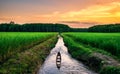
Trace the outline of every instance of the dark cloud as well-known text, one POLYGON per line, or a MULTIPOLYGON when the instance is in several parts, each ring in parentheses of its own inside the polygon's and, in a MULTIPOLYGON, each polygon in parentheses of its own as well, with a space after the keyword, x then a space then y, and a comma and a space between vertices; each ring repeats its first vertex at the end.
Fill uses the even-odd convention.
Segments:
POLYGON ((87 28, 92 26, 95 25, 100 24, 96 22, 86 22, 74 21, 59 21, 59 23, 67 24, 71 27, 77 28, 81 27, 79 28, 87 28))
POLYGON ((60 23, 64 23, 77 24, 98 24, 98 22, 86 22, 74 21, 59 21, 60 23))
POLYGON ((80 24, 80 22, 78 21, 58 21, 61 23, 69 23, 76 24, 80 24))

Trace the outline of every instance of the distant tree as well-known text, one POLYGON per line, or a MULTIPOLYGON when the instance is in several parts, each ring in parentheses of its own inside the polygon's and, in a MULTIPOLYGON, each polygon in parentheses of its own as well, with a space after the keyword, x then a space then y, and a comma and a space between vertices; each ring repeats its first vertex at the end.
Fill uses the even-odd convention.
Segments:
POLYGON ((93 26, 89 28, 88 29, 89 32, 120 32, 120 24, 109 24, 105 25, 99 25, 93 26))
POLYGON ((14 21, 10 21, 10 24, 15 24, 14 21))
POLYGON ((46 23, 33 23, 25 24, 19 25, 21 24, 16 24, 13 22, 9 23, 10 24, 6 23, 0 24, 0 31, 3 32, 60 32, 58 33, 65 32, 120 32, 120 24, 115 24, 103 25, 99 25, 93 26, 89 28, 71 28, 67 25, 63 24, 56 23, 58 24, 46 23))
POLYGON ((18 24, 12 24, 14 23, 9 24, 3 23, 5 24, 0 24, 0 31, 12 31, 19 32, 17 31, 24 32, 61 32, 59 31, 64 32, 70 31, 69 30, 69 26, 63 24, 59 24, 45 23, 33 23, 20 25, 18 24))

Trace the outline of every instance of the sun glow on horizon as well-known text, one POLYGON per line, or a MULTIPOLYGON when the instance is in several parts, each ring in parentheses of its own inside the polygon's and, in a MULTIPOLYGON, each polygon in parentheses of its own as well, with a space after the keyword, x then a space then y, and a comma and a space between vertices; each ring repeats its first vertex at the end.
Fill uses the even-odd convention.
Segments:
POLYGON ((120 23, 120 2, 109 2, 111 3, 101 4, 95 4, 85 8, 74 11, 74 8, 72 11, 72 9, 69 11, 64 12, 60 11, 56 11, 58 10, 52 12, 52 13, 36 14, 28 13, 27 15, 19 14, 20 15, 1 14, 0 20, 1 24, 3 22, 8 22, 12 20, 18 23, 40 23, 38 22, 45 23, 62 23, 64 22, 60 22, 63 21, 65 22, 63 23, 72 24, 76 24, 74 23, 73 22, 71 23, 69 22, 72 21, 80 22, 80 23, 76 23, 79 25, 71 25, 69 26, 76 27, 88 27, 95 24, 100 24, 115 23, 120 23), (83 24, 85 25, 82 24, 81 26, 81 22, 83 22, 92 23, 90 24, 83 24))

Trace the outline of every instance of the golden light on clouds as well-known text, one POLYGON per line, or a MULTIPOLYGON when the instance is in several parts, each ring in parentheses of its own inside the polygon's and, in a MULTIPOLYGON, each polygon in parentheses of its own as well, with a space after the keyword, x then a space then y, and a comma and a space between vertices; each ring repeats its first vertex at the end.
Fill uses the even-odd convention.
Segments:
MULTIPOLYGON (((87 24, 82 25, 82 27, 87 27, 91 26, 91 24, 93 25, 96 24, 101 24, 116 23, 120 23, 120 2, 118 1, 114 2, 116 1, 113 1, 108 3, 102 4, 94 4, 84 8, 82 8, 78 10, 71 9, 71 10, 64 12, 60 11, 56 11, 58 10, 52 12, 52 13, 36 14, 31 14, 33 13, 29 14, 28 12, 28 15, 21 15, 23 14, 17 15, 12 15, 12 18, 11 15, 6 16, 4 15, 1 16, 0 21, 0 22, 4 22, 8 21, 7 22, 11 20, 14 20, 15 22, 22 23, 30 23, 34 22, 36 23, 40 22, 45 23, 58 23, 56 22, 64 23, 60 21, 64 21, 65 24, 65 20, 67 24, 72 24, 67 22, 69 21, 73 21, 71 22, 77 21, 75 22, 80 22, 80 24, 78 23, 76 24, 79 24, 75 26, 77 27, 81 27, 81 21, 82 22, 91 23, 90 24, 87 24), (93 24, 92 23, 95 23, 93 24)), ((75 27, 73 22, 72 25, 73 23, 72 27, 75 27)))
MULTIPOLYGON (((96 5, 89 7, 85 9, 83 9, 79 11, 74 11, 63 14, 62 15, 62 16, 67 18, 67 17, 72 19, 76 19, 76 21, 80 21, 83 20, 81 21, 86 20, 92 20, 95 21, 93 20, 97 21, 98 22, 107 23, 105 22, 100 21, 102 20, 106 20, 107 21, 106 17, 107 18, 112 19, 113 18, 114 19, 115 18, 120 18, 120 7, 120 3, 115 2, 117 3, 114 2, 109 4, 103 5, 96 5), (94 19, 102 19, 101 20, 97 20, 94 19)), ((119 22, 120 20, 120 19, 119 20, 115 20, 119 22)), ((109 22, 111 22, 110 20, 109 22)))
POLYGON ((89 7, 85 9, 83 9, 79 11, 72 11, 64 13, 61 13, 57 11, 52 14, 40 15, 39 16, 39 17, 51 19, 51 21, 53 17, 53 22, 62 21, 60 20, 65 21, 74 21, 87 22, 91 22, 106 23, 116 23, 117 21, 117 24, 120 20, 120 3, 116 2, 114 2, 109 4, 103 5, 96 5, 89 7))
MULTIPOLYGON (((68 12, 59 16, 63 17, 64 22, 65 20, 68 21, 72 21, 70 20, 74 21, 83 22, 97 22, 96 25, 97 23, 102 24, 116 23, 120 23, 120 2, 113 2, 108 4, 102 5, 94 5, 85 9, 83 9, 79 11, 74 11, 68 12)), ((88 25, 88 27, 92 25, 90 25, 86 24, 88 25)))

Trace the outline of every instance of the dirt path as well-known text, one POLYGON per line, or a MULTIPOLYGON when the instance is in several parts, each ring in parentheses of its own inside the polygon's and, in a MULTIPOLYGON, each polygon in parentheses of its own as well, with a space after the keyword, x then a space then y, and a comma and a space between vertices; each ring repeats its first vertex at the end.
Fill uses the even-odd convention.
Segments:
POLYGON ((69 53, 68 53, 67 49, 64 45, 63 38, 61 37, 59 37, 58 41, 55 47, 55 48, 52 49, 50 54, 49 55, 46 59, 42 67, 39 69, 38 74, 98 74, 93 72, 94 71, 89 70, 81 63, 70 57, 69 53), (57 69, 56 64, 56 56, 59 51, 61 54, 62 61, 61 62, 61 66, 60 70, 57 69))

